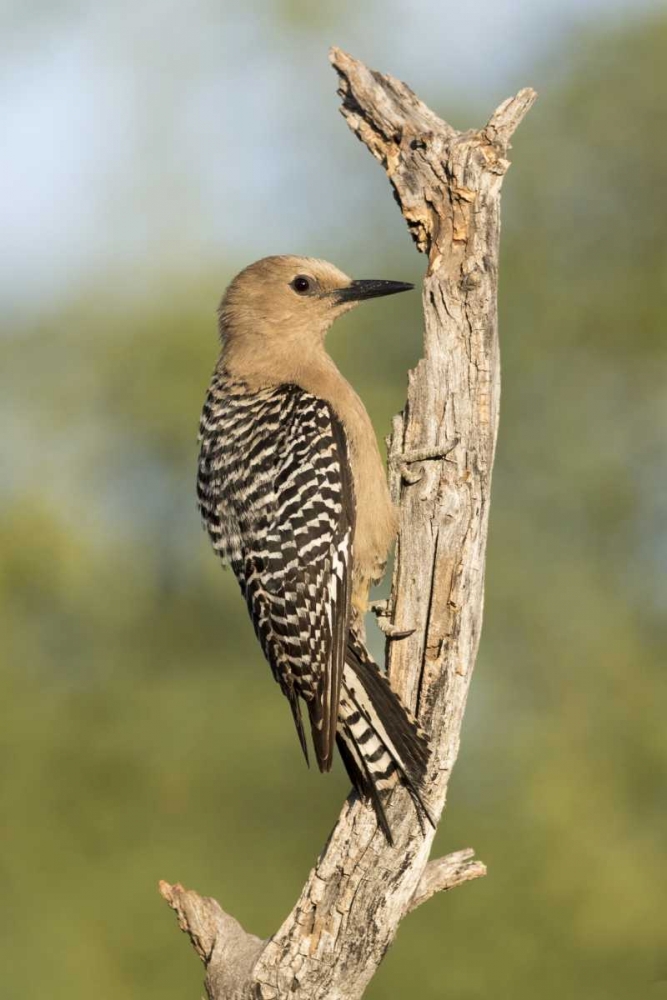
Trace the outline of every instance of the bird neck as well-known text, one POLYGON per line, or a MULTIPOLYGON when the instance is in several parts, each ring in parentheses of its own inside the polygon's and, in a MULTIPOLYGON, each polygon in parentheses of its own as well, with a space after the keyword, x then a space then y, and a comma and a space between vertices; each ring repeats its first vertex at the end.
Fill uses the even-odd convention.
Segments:
POLYGON ((322 342, 316 338, 305 340, 283 336, 277 345, 275 337, 265 337, 257 333, 252 339, 228 336, 224 339, 218 366, 234 377, 243 380, 252 390, 260 390, 284 384, 295 384, 312 393, 311 385, 334 385, 337 379, 344 381, 334 362, 327 353, 322 342))

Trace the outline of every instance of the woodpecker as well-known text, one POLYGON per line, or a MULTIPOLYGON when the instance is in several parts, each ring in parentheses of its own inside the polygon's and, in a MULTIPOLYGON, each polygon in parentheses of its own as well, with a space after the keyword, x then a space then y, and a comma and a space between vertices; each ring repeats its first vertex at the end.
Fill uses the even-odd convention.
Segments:
POLYGON ((218 309, 221 349, 201 415, 197 491, 200 514, 215 551, 237 578, 260 643, 275 679, 289 702, 303 753, 309 759, 300 703, 306 706, 314 752, 320 771, 331 770, 335 742, 355 789, 371 803, 389 843, 393 840, 384 807, 388 792, 400 782, 408 788, 417 809, 429 817, 420 794, 429 754, 426 736, 395 694, 366 649, 357 625, 366 609, 369 586, 382 577, 397 522, 371 420, 361 400, 325 350, 325 336, 335 319, 364 300, 409 290, 414 286, 404 282, 352 279, 328 262, 306 257, 272 255, 247 267, 230 283, 218 309))

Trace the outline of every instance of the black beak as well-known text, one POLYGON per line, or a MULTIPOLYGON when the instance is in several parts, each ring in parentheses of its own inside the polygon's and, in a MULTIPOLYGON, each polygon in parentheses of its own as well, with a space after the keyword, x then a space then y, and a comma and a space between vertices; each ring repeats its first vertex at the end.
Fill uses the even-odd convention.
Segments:
POLYGON ((352 302, 399 293, 413 289, 414 285, 410 283, 371 279, 369 280, 353 280, 348 287, 335 290, 334 295, 338 302, 352 302))

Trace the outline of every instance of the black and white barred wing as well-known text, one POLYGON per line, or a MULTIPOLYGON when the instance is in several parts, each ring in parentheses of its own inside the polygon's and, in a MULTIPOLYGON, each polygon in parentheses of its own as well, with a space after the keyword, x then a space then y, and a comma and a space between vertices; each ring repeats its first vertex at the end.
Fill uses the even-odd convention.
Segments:
POLYGON ((320 769, 329 770, 332 761, 349 618, 351 562, 354 527, 354 500, 343 429, 329 405, 293 385, 258 393, 218 382, 218 401, 207 402, 209 416, 203 420, 199 481, 200 508, 215 547, 232 566, 241 584, 258 637, 276 678, 290 702, 304 753, 306 746, 297 698, 302 697, 307 704, 316 756, 320 769))
POLYGON ((316 757, 321 770, 329 770, 333 759, 342 675, 348 634, 354 517, 354 503, 344 432, 328 404, 299 390, 298 402, 293 411, 286 446, 275 481, 276 509, 269 535, 273 568, 283 571, 271 576, 269 587, 274 586, 270 612, 270 627, 279 637, 294 677, 294 686, 307 703, 316 757))

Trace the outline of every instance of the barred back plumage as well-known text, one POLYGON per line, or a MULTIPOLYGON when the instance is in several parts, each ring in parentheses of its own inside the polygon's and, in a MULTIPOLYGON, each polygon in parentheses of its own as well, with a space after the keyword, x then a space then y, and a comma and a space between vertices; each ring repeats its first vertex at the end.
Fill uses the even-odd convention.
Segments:
POLYGON ((354 489, 349 467, 345 431, 330 405, 292 383, 256 390, 220 368, 214 374, 202 412, 197 490, 201 515, 216 553, 234 570, 247 604, 257 635, 275 678, 289 701, 304 754, 309 759, 298 699, 307 706, 316 759, 321 770, 330 769, 335 740, 355 788, 372 802, 386 836, 392 839, 382 803, 385 793, 403 780, 417 802, 427 760, 427 739, 397 699, 383 675, 349 625, 355 515, 354 489))
POLYGON ((202 415, 198 491, 201 514, 215 548, 234 571, 243 592, 257 635, 277 681, 290 702, 304 754, 308 757, 298 698, 306 701, 317 760, 322 771, 331 767, 337 717, 339 688, 345 648, 345 629, 350 577, 354 503, 348 495, 352 488, 342 452, 344 432, 328 405, 291 384, 252 393, 247 386, 221 372, 214 375, 202 415))

